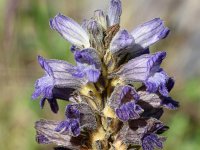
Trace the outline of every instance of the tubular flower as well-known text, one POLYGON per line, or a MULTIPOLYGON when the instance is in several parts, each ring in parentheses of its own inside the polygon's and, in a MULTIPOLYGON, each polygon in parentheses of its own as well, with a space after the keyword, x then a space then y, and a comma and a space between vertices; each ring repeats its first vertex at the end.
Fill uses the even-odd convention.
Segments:
POLYGON ((38 55, 38 61, 41 67, 45 71, 44 76, 38 79, 35 84, 35 90, 32 95, 33 100, 41 96, 40 105, 42 109, 47 100, 50 105, 51 110, 56 114, 59 109, 57 101, 59 99, 68 101, 65 112, 65 119, 57 121, 40 120, 36 122, 35 126, 37 134, 36 137, 37 142, 41 144, 48 144, 52 143, 56 145, 55 150, 65 150, 69 149, 74 150, 122 150, 135 149, 152 150, 156 148, 163 149, 163 144, 166 139, 160 135, 169 128, 159 120, 165 109, 175 110, 179 107, 179 103, 171 98, 169 94, 174 85, 174 80, 164 70, 160 65, 167 55, 163 50, 150 55, 149 46, 168 36, 169 30, 161 19, 157 18, 140 25, 130 32, 124 29, 120 29, 120 17, 122 13, 121 0, 110 0, 110 5, 107 13, 101 10, 95 10, 93 18, 84 20, 81 26, 72 19, 61 14, 60 13, 50 20, 50 26, 52 30, 56 30, 61 36, 72 44, 71 51, 74 55, 76 66, 62 60, 46 59, 38 55))

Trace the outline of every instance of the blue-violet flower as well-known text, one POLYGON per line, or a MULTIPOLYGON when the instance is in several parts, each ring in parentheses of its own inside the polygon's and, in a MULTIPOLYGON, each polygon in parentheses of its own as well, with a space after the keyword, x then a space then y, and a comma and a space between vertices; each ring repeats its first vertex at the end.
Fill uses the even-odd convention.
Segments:
POLYGON ((73 65, 63 60, 46 59, 38 55, 38 61, 41 67, 45 71, 44 76, 38 79, 35 84, 35 90, 32 95, 33 100, 41 96, 40 105, 42 109, 47 101, 51 109, 56 114, 59 109, 57 99, 68 101, 66 107, 64 120, 56 121, 41 120, 36 122, 35 126, 37 134, 36 137, 37 142, 41 144, 48 144, 52 143, 56 145, 55 150, 123 150, 134 149, 153 150, 156 148, 162 149, 166 138, 160 135, 169 128, 159 120, 165 109, 175 110, 179 107, 179 103, 171 98, 169 94, 173 87, 175 82, 164 70, 160 65, 167 55, 163 50, 150 55, 149 47, 153 44, 167 37, 169 30, 160 18, 156 18, 137 27, 130 32, 124 29, 120 29, 120 17, 122 13, 122 6, 120 0, 110 0, 109 8, 107 13, 101 10, 96 10, 92 19, 85 19, 80 25, 72 19, 59 13, 54 18, 50 19, 50 26, 52 30, 56 30, 62 37, 72 44, 71 49, 77 65, 73 65))

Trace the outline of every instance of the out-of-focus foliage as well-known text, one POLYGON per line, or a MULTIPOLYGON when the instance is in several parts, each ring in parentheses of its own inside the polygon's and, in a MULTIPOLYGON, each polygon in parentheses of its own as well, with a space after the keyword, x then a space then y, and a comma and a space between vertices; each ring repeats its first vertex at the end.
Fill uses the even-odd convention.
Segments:
MULTIPOLYGON (((69 49, 70 45, 55 32, 50 30, 48 23, 49 19, 54 16, 59 12, 76 19, 80 22, 85 18, 89 18, 93 11, 97 8, 106 9, 108 2, 107 0, 50 0, 0 0, 0 9, 2 13, 0 15, 0 42, 0 102, 0 149, 13 150, 13 149, 28 150, 33 150, 48 149, 48 147, 39 145, 35 142, 35 131, 33 127, 36 120, 42 117, 59 120, 63 119, 62 113, 54 116, 47 105, 42 112, 39 107, 38 101, 31 101, 31 94, 34 88, 33 85, 35 80, 43 74, 36 60, 38 54, 50 58, 55 58, 64 59, 73 62, 73 59, 69 49)), ((167 25, 171 30, 171 34, 167 39, 153 47, 152 51, 165 49, 168 53, 167 61, 164 65, 168 73, 176 78, 176 85, 172 92, 173 97, 180 101, 181 106, 180 109, 174 112, 170 112, 162 118, 171 128, 165 135, 169 137, 165 145, 165 150, 191 150, 200 148, 200 60, 200 22, 199 18, 200 10, 199 0, 166 0, 147 0, 136 0, 132 1, 128 0, 122 0, 123 6, 122 27, 132 29, 139 24, 156 17, 160 17, 165 20, 167 25), (134 24, 136 26, 129 26, 134 24)), ((64 112, 65 102, 60 102, 61 107, 60 111, 64 112)))

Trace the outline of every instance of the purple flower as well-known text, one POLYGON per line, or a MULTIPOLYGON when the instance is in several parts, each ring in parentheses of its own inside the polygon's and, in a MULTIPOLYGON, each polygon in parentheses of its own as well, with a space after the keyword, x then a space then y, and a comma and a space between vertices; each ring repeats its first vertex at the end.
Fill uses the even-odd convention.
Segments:
POLYGON ((122 59, 129 60, 138 56, 149 53, 148 47, 162 39, 164 39, 169 34, 169 30, 166 26, 165 28, 163 21, 159 18, 156 18, 139 26, 130 33, 127 32, 129 31, 124 30, 120 30, 114 37, 111 42, 110 47, 111 52, 112 54, 118 56, 120 60, 122 59))
POLYGON ((159 135, 168 129, 168 127, 158 120, 156 119, 150 118, 148 119, 144 119, 132 120, 127 123, 129 124, 126 124, 123 126, 118 134, 117 139, 127 144, 128 145, 134 145, 132 146, 142 145, 143 150, 152 150, 155 148, 153 147, 162 148, 162 144, 165 140, 165 138, 159 135))
POLYGON ((66 119, 65 121, 61 121, 55 129, 56 132, 61 132, 62 134, 66 134, 66 133, 72 136, 76 137, 80 135, 81 129, 93 130, 96 129, 96 119, 93 113, 93 112, 89 106, 85 104, 79 104, 73 103, 75 104, 71 104, 67 105, 66 110, 66 119))
POLYGON ((158 52, 154 54, 146 54, 131 60, 128 63, 121 67, 121 69, 115 73, 111 74, 111 77, 113 77, 117 76, 123 80, 128 83, 131 82, 142 82, 146 85, 148 93, 149 92, 154 93, 157 91, 158 91, 164 96, 168 96, 168 91, 166 85, 169 79, 169 78, 165 72, 160 67, 160 65, 163 59, 165 58, 166 54, 165 52, 158 52))
POLYGON ((56 18, 51 19, 50 22, 50 27, 54 30, 55 30, 62 36, 67 40, 78 47, 83 48, 85 48, 90 47, 89 38, 86 32, 82 29, 80 25, 70 18, 67 17, 59 13, 59 14, 54 17, 56 18))
POLYGON ((58 60, 47 60, 40 56, 38 56, 38 61, 40 65, 45 71, 45 75, 37 80, 35 84, 35 90, 33 94, 32 93, 32 98, 35 99, 40 96, 42 96, 42 98, 40 104, 40 105, 42 109, 45 103, 45 100, 48 100, 49 103, 53 112, 57 114, 58 109, 58 105, 56 99, 59 99, 68 100, 73 91, 81 88, 81 86, 87 83, 87 79, 83 77, 77 78, 77 77, 73 75, 76 74, 77 70, 78 69, 74 66, 64 61, 58 60))
POLYGON ((123 121, 127 121, 130 119, 137 119, 140 117, 139 113, 140 115, 143 111, 143 110, 140 106, 136 104, 139 99, 139 96, 134 88, 130 86, 126 85, 127 86, 120 86, 115 88, 108 103, 109 103, 109 105, 115 112, 118 118, 123 121))
POLYGON ((71 51, 73 53, 76 65, 72 65, 67 62, 59 60, 48 60, 39 56, 38 61, 40 65, 45 72, 44 76, 38 79, 35 84, 35 90, 31 98, 35 99, 41 96, 40 105, 42 109, 46 101, 50 104, 51 110, 56 113, 59 107, 56 99, 67 100, 71 101, 66 104, 65 119, 60 121, 53 121, 41 120, 36 122, 35 127, 37 132, 36 139, 39 144, 56 144, 55 149, 59 150, 64 149, 76 150, 83 149, 120 149, 124 150, 129 149, 134 149, 153 150, 156 148, 162 149, 166 138, 159 135, 166 131, 170 128, 165 125, 159 120, 164 113, 164 109, 176 110, 179 106, 179 103, 170 97, 170 93, 175 83, 174 79, 169 76, 160 65, 166 56, 166 52, 161 51, 151 54, 149 48, 153 44, 168 36, 169 30, 161 19, 157 18, 140 25, 130 32, 124 29, 120 29, 120 19, 122 12, 121 0, 110 0, 110 5, 107 13, 102 10, 96 10, 92 18, 84 20, 80 25, 70 18, 60 14, 56 15, 50 22, 50 27, 58 32, 61 36, 72 44, 71 51))
POLYGON ((67 134, 62 134, 58 132, 55 131, 56 126, 58 126, 59 122, 55 121, 54 121, 41 120, 36 122, 35 127, 37 131, 36 139, 38 143, 43 144, 49 144, 54 143, 54 144, 62 146, 68 148, 68 149, 79 150, 84 141, 84 137, 80 136, 76 138, 73 137, 67 134))

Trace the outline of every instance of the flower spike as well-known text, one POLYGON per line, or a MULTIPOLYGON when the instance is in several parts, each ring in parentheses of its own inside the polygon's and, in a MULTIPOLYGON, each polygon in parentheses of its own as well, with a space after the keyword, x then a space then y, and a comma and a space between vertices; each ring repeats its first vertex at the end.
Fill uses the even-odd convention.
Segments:
POLYGON ((84 150, 88 149, 93 150, 115 150, 141 149, 146 150, 163 149, 166 138, 160 135, 170 128, 165 125, 159 120, 164 113, 165 109, 175 110, 179 107, 179 103, 171 98, 170 92, 174 86, 175 82, 173 78, 169 76, 161 66, 162 62, 166 56, 166 52, 161 51, 151 54, 150 50, 150 46, 167 37, 169 30, 164 24, 163 20, 156 18, 140 25, 130 32, 125 29, 120 29, 120 19, 122 12, 122 5, 120 0, 111 0, 107 14, 102 10, 96 10, 92 18, 84 20, 80 25, 70 18, 60 14, 56 15, 50 22, 50 27, 58 32, 61 36, 72 44, 70 49, 73 54, 76 65, 60 60, 46 59, 38 55, 38 60, 39 64, 44 71, 44 75, 35 82, 35 90, 32 95, 33 100, 41 96, 40 107, 43 108, 47 100, 52 111, 56 114, 59 110, 58 99, 70 101, 66 103, 65 118, 59 121, 54 121, 40 120, 35 123, 36 135, 36 139, 39 144, 56 144, 55 150, 84 150))

